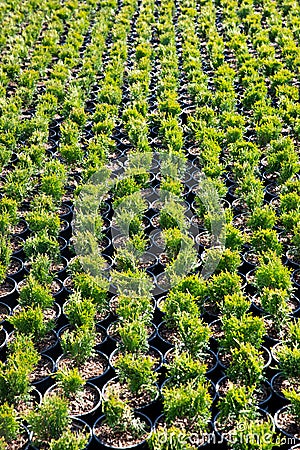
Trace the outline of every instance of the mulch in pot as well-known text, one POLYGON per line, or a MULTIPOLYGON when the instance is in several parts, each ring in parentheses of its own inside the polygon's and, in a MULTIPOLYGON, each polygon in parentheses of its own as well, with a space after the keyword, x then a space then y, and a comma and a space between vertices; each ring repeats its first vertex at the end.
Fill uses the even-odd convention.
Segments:
POLYGON ((202 429, 200 432, 197 421, 187 417, 176 417, 174 421, 170 424, 166 423, 164 415, 158 417, 155 423, 155 429, 160 429, 162 428, 166 430, 171 426, 175 426, 175 427, 180 429, 184 432, 188 432, 191 436, 191 443, 195 443, 198 449, 200 448, 208 443, 209 435, 210 437, 209 431, 211 431, 211 426, 210 422, 207 426, 208 428, 208 433, 205 433, 202 429))
POLYGON ((48 334, 37 342, 35 344, 36 347, 39 352, 44 352, 48 350, 56 345, 58 341, 58 338, 55 332, 54 331, 50 331, 48 334))
POLYGON ((279 331, 277 328, 274 324, 271 316, 268 316, 264 317, 264 323, 266 331, 266 333, 265 340, 270 344, 268 345, 273 345, 278 342, 286 336, 287 336, 289 328, 287 323, 283 323, 281 328, 279 331))
POLYGON ((116 378, 111 379, 104 387, 102 392, 105 399, 106 393, 108 389, 117 394, 118 398, 119 398, 123 401, 127 402, 132 408, 137 409, 144 407, 156 400, 159 394, 158 386, 154 387, 153 391, 148 391, 142 388, 140 392, 132 392, 126 382, 122 383, 116 378))
MULTIPOLYGON (((79 370, 81 376, 86 380, 95 378, 100 376, 104 374, 108 368, 108 362, 106 358, 105 358, 103 354, 97 351, 91 356, 82 364, 77 366, 79 370)), ((63 356, 57 362, 57 370, 67 370, 72 369, 76 365, 73 359, 63 356)))
POLYGON ((0 285, 0 300, 1 302, 1 297, 5 297, 13 292, 15 288, 15 284, 14 284, 12 279, 7 279, 1 284, 0 285))
MULTIPOLYGON (((256 387, 256 388, 253 393, 253 397, 255 401, 257 404, 261 404, 267 401, 267 400, 272 394, 271 387, 268 382, 262 381, 260 385, 256 387)), ((230 387, 234 385, 227 376, 220 378, 217 388, 218 395, 221 397, 225 396, 230 387)))
MULTIPOLYGON (((8 305, 5 304, 0 302, 0 324, 4 321, 5 321, 7 317, 11 314, 11 311, 8 305)), ((0 338, 0 347, 1 345, 1 336, 0 338)))
POLYGON ((15 276, 22 271, 23 267, 23 264, 21 260, 17 258, 13 257, 10 262, 7 270, 7 274, 9 277, 13 277, 15 276))
MULTIPOLYGON (((162 355, 158 349, 152 346, 151 345, 145 355, 151 357, 153 361, 153 365, 152 368, 155 372, 156 371, 161 367, 162 361, 162 355)), ((115 349, 111 354, 110 359, 110 363, 114 368, 118 357, 118 356, 122 354, 120 349, 115 349)))
POLYGON ((13 256, 17 255, 22 252, 24 244, 24 239, 20 237, 15 235, 10 238, 10 245, 12 250, 12 254, 13 256))
MULTIPOLYGON (((202 363, 207 365, 207 372, 208 372, 215 368, 217 360, 217 358, 213 351, 208 350, 208 351, 203 354, 201 360, 202 363)), ((175 350, 173 348, 169 350, 165 354, 164 358, 164 362, 165 364, 169 364, 173 362, 175 350)))
MULTIPOLYGON (((231 440, 235 438, 234 431, 237 424, 236 420, 233 420, 235 419, 229 417, 227 421, 223 419, 222 423, 218 422, 218 418, 219 414, 218 413, 215 419, 214 427, 217 434, 218 435, 222 438, 222 441, 227 442, 225 441, 231 442, 231 440)), ((267 420, 271 419, 270 413, 269 415, 265 410, 258 408, 259 415, 257 421, 259 418, 259 422, 262 423, 267 420)))
POLYGON ((20 235, 21 237, 28 232, 28 225, 26 221, 24 220, 20 220, 18 224, 13 227, 12 233, 15 235, 20 235))
POLYGON ((29 379, 31 383, 38 383, 48 377, 53 373, 55 365, 53 360, 45 355, 41 355, 41 357, 38 363, 33 372, 29 375, 29 379))
POLYGON ((290 391, 294 389, 299 392, 300 388, 300 380, 296 378, 288 378, 288 379, 281 373, 277 373, 273 378, 271 382, 272 387, 274 392, 278 395, 284 399, 283 390, 288 390, 290 391))
POLYGON ((129 431, 119 432, 112 428, 108 426, 105 422, 105 416, 100 417, 98 421, 94 425, 93 433, 96 438, 104 447, 120 449, 124 449, 133 447, 143 443, 148 437, 151 430, 151 424, 149 419, 145 416, 139 413, 137 416, 145 420, 145 432, 143 429, 139 436, 134 435, 129 431))
POLYGON ((42 400, 42 396, 38 390, 34 388, 34 389, 30 391, 28 398, 24 399, 19 399, 17 403, 13 406, 18 414, 23 416, 27 415, 29 411, 33 410, 36 406, 40 404, 42 400))
POLYGON ((284 407, 276 413, 275 418, 275 422, 278 428, 285 434, 289 436, 294 438, 299 441, 300 439, 300 424, 299 420, 292 412, 290 406, 286 406, 288 407, 284 407))
MULTIPOLYGON (((118 326, 122 326, 122 322, 116 321, 117 322, 113 322, 109 327, 108 326, 107 333, 109 337, 117 342, 121 342, 121 338, 118 331, 118 326)), ((145 324, 146 329, 147 331, 148 339, 150 339, 154 337, 156 333, 156 328, 154 324, 150 323, 151 324, 145 324)))
MULTIPOLYGON (((220 349, 218 353, 219 362, 224 368, 228 368, 230 365, 232 361, 232 356, 230 352, 226 350, 222 349, 220 349)), ((264 347, 261 347, 259 350, 261 353, 260 357, 263 361, 266 369, 270 363, 270 359, 271 359, 269 351, 264 347)))
POLYGON ((300 288, 300 270, 297 270, 293 272, 292 277, 293 282, 295 283, 298 288, 300 288))
POLYGON ((27 448, 27 445, 29 441, 29 433, 27 429, 23 427, 22 428, 24 429, 21 429, 21 433, 16 439, 6 442, 5 441, 6 446, 6 450, 22 450, 27 448))
MULTIPOLYGON (((74 416, 86 415, 90 413, 97 408, 100 404, 101 396, 99 390, 93 385, 88 383, 82 387, 84 388, 75 394, 71 395, 68 399, 69 415, 74 416)), ((57 394, 63 397, 63 389, 56 385, 51 387, 46 395, 53 395, 57 394)))
POLYGON ((168 343, 173 346, 178 345, 181 341, 180 336, 178 331, 175 327, 173 328, 169 328, 166 326, 166 322, 162 322, 159 326, 158 329, 158 333, 161 338, 168 343))

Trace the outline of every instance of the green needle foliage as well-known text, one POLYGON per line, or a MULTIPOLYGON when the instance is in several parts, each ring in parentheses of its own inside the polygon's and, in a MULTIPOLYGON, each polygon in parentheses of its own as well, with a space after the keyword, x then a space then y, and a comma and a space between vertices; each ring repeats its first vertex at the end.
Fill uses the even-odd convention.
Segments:
POLYGON ((26 418, 30 426, 33 433, 33 442, 39 444, 37 445, 48 443, 53 439, 59 439, 61 435, 67 428, 71 420, 68 415, 68 400, 57 395, 52 395, 50 396, 45 396, 41 404, 34 411, 30 411, 26 418))

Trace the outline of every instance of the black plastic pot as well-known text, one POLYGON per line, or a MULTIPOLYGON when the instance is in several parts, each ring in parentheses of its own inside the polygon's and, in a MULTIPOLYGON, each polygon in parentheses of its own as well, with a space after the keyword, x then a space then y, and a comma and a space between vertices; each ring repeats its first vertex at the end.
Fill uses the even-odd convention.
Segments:
MULTIPOLYGON (((216 442, 215 438, 212 432, 213 431, 211 422, 208 423, 208 428, 207 433, 203 432, 199 432, 199 435, 192 433, 190 437, 190 442, 193 446, 193 448, 201 449, 207 447, 208 444, 210 449, 215 447, 210 447, 209 443, 210 444, 212 444, 216 442)), ((165 427, 164 418, 164 414, 160 414, 157 418, 154 423, 154 430, 161 426, 165 427)))
MULTIPOLYGON (((101 336, 101 342, 99 338, 95 338, 97 339, 97 343, 95 347, 98 351, 100 348, 107 340, 107 334, 106 329, 102 326, 98 324, 95 326, 98 337, 101 336)), ((57 334, 60 340, 62 335, 65 331, 69 330, 70 331, 74 330, 74 327, 68 323, 66 324, 65 324, 59 329, 57 334)), ((65 322, 67 322, 67 319, 64 312, 64 308, 68 303, 67 301, 63 306, 63 314, 65 318, 65 322)))
POLYGON ((12 309, 6 303, 0 302, 0 327, 5 323, 7 319, 12 313, 12 309))
MULTIPOLYGON (((110 368, 108 358, 104 353, 98 350, 95 350, 95 354, 105 363, 105 367, 103 372, 101 374, 92 376, 87 378, 88 381, 94 384, 98 387, 103 385, 107 380, 107 377, 109 373, 110 368)), ((59 371, 60 365, 60 361, 66 356, 63 354, 61 354, 57 357, 56 362, 56 366, 59 371)))
POLYGON ((52 292, 52 295, 56 302, 57 302, 61 303, 64 298, 64 289, 63 282, 59 279, 54 279, 53 282, 54 280, 57 284, 57 290, 54 291, 56 292, 52 292))
POLYGON ((235 215, 240 214, 248 213, 248 208, 246 204, 242 203, 242 201, 238 198, 234 200, 233 199, 232 205, 234 212, 235 215))
POLYGON ((277 373, 272 377, 271 382, 270 382, 274 398, 275 400, 276 398, 276 404, 279 406, 285 405, 289 402, 288 401, 281 391, 278 390, 276 386, 276 383, 281 376, 284 380, 285 378, 282 373, 283 372, 278 372, 280 373, 277 373))
POLYGON ((61 219, 61 229, 59 233, 59 236, 62 237, 67 240, 71 238, 72 234, 72 228, 70 224, 67 220, 63 219, 61 219))
MULTIPOLYGON (((143 404, 142 402, 138 407, 134 407, 134 406, 130 404, 130 400, 128 398, 127 400, 129 405, 134 408, 135 411, 143 412, 145 414, 149 417, 150 417, 149 411, 150 412, 152 416, 154 411, 155 413, 155 409, 158 403, 159 398, 160 394, 160 390, 158 385, 157 383, 155 384, 156 388, 156 393, 155 398, 148 403, 143 404)), ((103 387, 101 394, 102 394, 102 398, 105 399, 107 391, 111 385, 115 385, 114 384, 119 382, 119 378, 120 377, 116 376, 107 381, 107 382, 103 387)))
POLYGON ((14 232, 14 236, 17 236, 22 238, 25 239, 30 235, 31 231, 30 231, 28 223, 23 219, 21 219, 17 225, 20 229, 21 230, 15 233, 14 232))
POLYGON ((300 261, 298 262, 294 259, 296 258, 292 258, 292 249, 289 248, 286 253, 285 255, 286 257, 286 265, 294 270, 298 270, 300 267, 300 261))
POLYGON ((153 252, 158 255, 158 254, 162 253, 165 249, 165 243, 163 238, 162 231, 157 229, 153 231, 150 236, 151 248, 152 252, 153 252))
POLYGON ((280 349, 280 347, 283 343, 284 342, 280 341, 277 343, 270 349, 272 357, 276 365, 280 364, 279 363, 279 361, 277 357, 278 346, 280 349))
POLYGON ((276 181, 278 178, 279 174, 278 172, 274 172, 270 173, 266 171, 263 171, 262 174, 262 179, 264 182, 265 186, 267 186, 272 183, 276 183, 276 181))
POLYGON ((196 214, 189 217, 189 233, 194 239, 195 241, 196 236, 206 231, 208 231, 207 230, 204 225, 204 223, 196 214))
POLYGON ((228 171, 227 171, 225 175, 226 184, 229 188, 232 185, 236 185, 236 181, 234 177, 232 172, 228 171))
POLYGON ((73 216, 73 210, 71 206, 63 202, 61 205, 59 212, 59 217, 61 220, 65 220, 69 222, 67 223, 71 223, 73 216))
POLYGON ((265 200, 269 202, 272 201, 273 198, 277 198, 280 192, 280 186, 275 183, 271 183, 267 185, 264 190, 265 196, 265 200))
POLYGON ((25 443, 17 449, 20 450, 26 450, 31 449, 30 443, 32 434, 26 426, 22 423, 21 425, 20 434, 21 435, 24 437, 25 443))
POLYGON ((300 290, 300 269, 296 270, 292 273, 292 281, 299 292, 300 290))
POLYGON ((104 236, 102 240, 101 241, 101 251, 102 255, 105 255, 112 256, 113 250, 112 240, 107 236, 104 236))
MULTIPOLYGON (((230 441, 223 435, 220 429, 219 431, 218 418, 220 413, 217 413, 217 414, 214 419, 213 423, 213 427, 216 439, 215 442, 220 443, 221 443, 223 447, 221 448, 227 448, 227 444, 231 449, 230 445, 230 441)), ((274 422, 273 417, 271 416, 269 412, 264 409, 260 408, 257 409, 257 410, 261 417, 267 417, 273 424, 274 422)))
POLYGON ((17 289, 17 285, 15 280, 9 277, 8 276, 4 282, 1 286, 5 286, 5 288, 6 292, 2 292, 4 293, 0 296, 0 302, 5 303, 11 307, 15 305, 18 294, 17 289))
MULTIPOLYGON (((212 403, 214 403, 217 399, 216 385, 215 384, 212 380, 208 379, 207 382, 208 382, 209 388, 208 388, 212 399, 212 403)), ((164 397, 163 390, 163 388, 173 381, 170 379, 172 378, 167 378, 162 384, 160 390, 162 398, 164 397)))
POLYGON ((53 330, 50 332, 54 335, 55 341, 54 343, 43 349, 41 353, 44 354, 44 353, 50 356, 55 360, 57 358, 57 354, 60 353, 59 339, 58 338, 57 333, 53 330))
MULTIPOLYGON (((270 365, 272 361, 272 357, 270 352, 266 347, 262 346, 260 347, 260 351, 262 351, 265 353, 264 366, 264 370, 266 370, 270 365)), ((229 367, 227 366, 225 366, 222 361, 220 357, 220 351, 221 353, 222 349, 220 349, 217 354, 219 364, 224 371, 229 367)))
POLYGON ((200 254, 212 246, 212 237, 211 233, 207 230, 206 230, 202 232, 201 232, 195 237, 195 241, 198 247, 198 253, 200 254))
POLYGON ((247 271, 248 272, 255 269, 258 265, 259 264, 255 262, 255 253, 251 251, 247 251, 243 253, 242 257, 244 266, 247 271), (253 255, 253 258, 250 256, 253 255))
POLYGON ((68 242, 63 237, 59 236, 58 239, 58 241, 60 249, 60 254, 65 257, 67 258, 71 255, 69 255, 68 242))
POLYGON ((88 436, 88 441, 86 446, 83 450, 87 450, 89 447, 92 441, 93 436, 92 432, 92 428, 90 426, 86 421, 81 418, 77 417, 72 417, 71 427, 71 431, 74 433, 84 432, 83 433, 88 436))
MULTIPOLYGON (((210 378, 214 373, 217 369, 218 365, 218 359, 216 354, 211 350, 207 350, 206 352, 213 360, 213 362, 210 367, 209 366, 206 372, 206 377, 210 378)), ((168 362, 168 356, 176 350, 173 348, 171 348, 164 354, 163 359, 164 364, 167 364, 168 362)), ((203 359, 203 363, 205 364, 205 356, 203 359)))
POLYGON ((60 269, 56 272, 55 273, 55 277, 61 281, 63 282, 65 279, 67 275, 68 261, 65 257, 61 256, 61 262, 63 266, 64 267, 60 269))
POLYGON ((213 303, 212 305, 209 300, 208 298, 208 302, 204 301, 203 310, 201 317, 206 323, 210 324, 213 322, 217 321, 221 316, 221 312, 217 304, 213 303))
POLYGON ((6 330, 2 327, 0 330, 0 359, 4 362, 6 359, 7 344, 8 338, 8 334, 6 330))
POLYGON ((54 361, 50 356, 46 354, 42 354, 41 357, 41 363, 44 363, 46 360, 48 364, 49 364, 51 368, 49 374, 46 376, 31 382, 32 385, 37 388, 40 393, 43 394, 47 391, 54 381, 52 377, 52 376, 56 370, 56 365, 54 361))
POLYGON ((231 203, 238 198, 238 196, 235 192, 238 186, 235 184, 231 184, 228 189, 227 192, 227 198, 230 203, 231 203))
MULTIPOLYGON (((279 424, 280 416, 285 414, 289 414, 290 406, 291 405, 286 405, 277 410, 274 416, 274 422, 277 430, 284 436, 286 441, 288 442, 292 442, 296 444, 300 444, 300 439, 295 436, 295 435, 291 433, 285 428, 284 428, 279 424)), ((298 427, 299 430, 299 423, 296 418, 293 422, 294 423, 294 427, 298 427)), ((289 416, 289 419, 291 419, 291 416, 289 416)))
POLYGON ((99 446, 99 448, 110 450, 121 450, 128 449, 138 450, 147 449, 147 442, 146 442, 150 435, 152 431, 153 426, 152 423, 148 417, 144 414, 139 412, 135 412, 135 416, 136 418, 140 418, 149 428, 149 433, 146 439, 137 444, 123 447, 115 446, 111 445, 106 442, 103 441, 100 436, 97 435, 97 426, 99 426, 105 420, 105 416, 104 415, 98 418, 95 423, 93 427, 93 435, 96 441, 99 446))
MULTIPOLYGON (((70 417, 82 419, 86 420, 94 418, 95 420, 95 417, 100 407, 102 400, 102 396, 100 390, 97 386, 90 382, 86 382, 84 386, 84 387, 88 387, 93 390, 96 394, 97 398, 96 404, 93 407, 93 408, 82 413, 70 414, 70 417)), ((49 387, 49 389, 45 392, 45 396, 51 395, 54 390, 58 387, 58 383, 56 383, 49 387)))
POLYGON ((255 278, 255 273, 256 269, 253 269, 246 273, 245 279, 247 284, 246 285, 246 292, 250 295, 252 296, 255 295, 256 291, 256 289, 253 283, 255 278))
MULTIPOLYGON (((151 345, 149 347, 148 353, 147 351, 146 355, 150 355, 154 353, 157 360, 154 367, 153 368, 154 371, 157 372, 161 369, 163 362, 163 356, 160 350, 157 348, 151 345)), ((114 361, 114 357, 121 351, 117 348, 110 353, 109 360, 110 367, 114 370, 115 370, 114 361)))
POLYGON ((24 239, 16 235, 11 237, 14 243, 12 251, 12 256, 15 257, 19 258, 23 261, 24 255, 23 247, 25 242, 24 239))
MULTIPOLYGON (((257 404, 259 407, 264 409, 267 410, 272 397, 273 393, 270 383, 266 380, 262 382, 265 386, 269 393, 267 397, 263 400, 257 403, 257 404)), ((216 392, 219 398, 222 398, 222 395, 220 393, 220 387, 223 382, 229 378, 225 375, 226 376, 223 376, 217 381, 216 386, 216 392)))
POLYGON ((209 327, 210 327, 212 331, 212 335, 210 338, 210 347, 213 351, 217 352, 219 348, 219 339, 214 332, 215 328, 217 330, 222 330, 222 322, 220 318, 219 319, 213 320, 213 321, 209 323, 209 327))
POLYGON ((156 276, 149 271, 148 270, 148 274, 153 278, 153 287, 152 291, 151 291, 153 295, 159 295, 166 294, 172 286, 171 285, 169 278, 165 272, 165 271, 160 272, 157 276, 156 276))
POLYGON ((25 271, 24 269, 24 265, 22 260, 16 257, 12 256, 11 259, 10 265, 7 273, 9 277, 15 280, 15 281, 19 281, 21 280, 23 276, 25 271))
MULTIPOLYGON (((265 347, 266 347, 271 350, 276 344, 280 343, 280 339, 279 338, 275 338, 272 336, 268 334, 265 334, 264 336, 264 340, 263 342, 265 347)), ((266 318, 271 318, 271 316, 264 316, 264 320, 266 318)))
POLYGON ((72 280, 72 278, 70 275, 63 280, 63 288, 66 293, 67 296, 72 294, 74 291, 72 280))
MULTIPOLYGON (((232 224, 238 229, 245 232, 250 230, 247 226, 247 218, 249 217, 249 213, 242 213, 240 214, 235 214, 233 219, 232 224)), ((244 244, 245 249, 246 248, 250 248, 248 244, 244 244)))
POLYGON ((162 337, 162 330, 165 326, 166 322, 164 321, 160 323, 157 328, 157 335, 160 340, 161 343, 159 348, 162 353, 164 354, 169 350, 174 348, 175 347, 173 343, 170 341, 162 337))
POLYGON ((141 257, 139 261, 139 262, 143 269, 147 270, 145 271, 151 273, 155 275, 159 273, 159 264, 158 259, 154 252, 146 251, 141 257))

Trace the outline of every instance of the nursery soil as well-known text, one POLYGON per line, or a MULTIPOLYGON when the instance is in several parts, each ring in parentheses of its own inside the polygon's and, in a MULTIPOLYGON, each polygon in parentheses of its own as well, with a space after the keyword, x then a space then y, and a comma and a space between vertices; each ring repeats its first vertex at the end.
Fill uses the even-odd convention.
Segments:
POLYGON ((11 261, 8 267, 7 274, 9 276, 10 276, 18 272, 22 267, 22 265, 20 261, 15 260, 11 260, 11 261))
POLYGON ((28 441, 28 437, 25 432, 24 434, 21 435, 16 439, 6 443, 6 449, 9 450, 20 450, 28 441))
MULTIPOLYGON (((88 358, 84 364, 78 366, 79 371, 82 377, 87 380, 88 379, 100 376, 104 373, 108 366, 107 362, 101 355, 96 353, 96 354, 88 358)), ((58 363, 58 370, 68 370, 74 367, 74 360, 67 358, 61 358, 58 363)))
POLYGON ((0 300, 2 295, 3 296, 4 296, 8 294, 12 291, 12 284, 8 281, 4 281, 0 286, 0 300))
POLYGON ((112 446, 119 448, 124 448, 136 445, 140 443, 146 439, 149 433, 144 433, 138 437, 132 435, 129 431, 123 432, 116 432, 116 430, 111 428, 104 422, 97 426, 94 431, 97 436, 106 444, 112 446))
POLYGON ((52 361, 42 355, 38 363, 38 364, 34 370, 29 376, 30 383, 31 382, 37 382, 47 377, 52 373, 53 367, 52 361))
MULTIPOLYGON (((91 386, 87 385, 88 386, 84 386, 83 390, 79 392, 75 395, 69 398, 69 414, 75 416, 87 414, 94 409, 99 401, 99 395, 98 391, 91 386)), ((51 390, 51 395, 58 394, 63 396, 63 392, 61 388, 56 387, 51 390)))
MULTIPOLYGON (((8 314, 8 310, 4 305, 0 305, 0 322, 1 322, 6 319, 6 318, 8 314)), ((0 346, 1 344, 1 331, 0 333, 0 346)))
POLYGON ((290 435, 295 437, 300 440, 300 424, 296 417, 288 410, 290 409, 284 409, 286 410, 280 412, 277 419, 277 423, 280 428, 290 435))
POLYGON ((157 391, 154 391, 154 394, 143 389, 141 393, 132 393, 126 383, 122 383, 114 380, 108 384, 106 388, 110 387, 114 393, 118 393, 118 397, 123 401, 126 401, 131 407, 136 409, 147 405, 151 403, 155 398, 157 394, 157 391))

